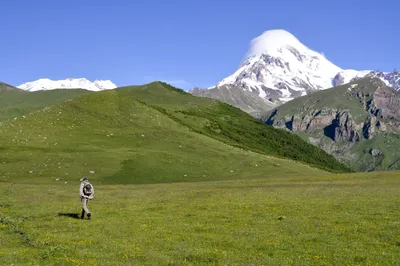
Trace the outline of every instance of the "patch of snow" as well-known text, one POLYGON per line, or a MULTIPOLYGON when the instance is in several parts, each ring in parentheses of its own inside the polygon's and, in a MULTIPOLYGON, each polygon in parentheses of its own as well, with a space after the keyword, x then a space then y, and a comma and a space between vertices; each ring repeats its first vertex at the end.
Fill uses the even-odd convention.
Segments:
POLYGON ((290 101, 294 99, 293 97, 289 97, 285 98, 279 98, 281 101, 285 103, 286 102, 290 101))
POLYGON ((45 78, 34 81, 25 83, 18 86, 16 86, 20 89, 28 91, 52 90, 57 89, 84 89, 92 91, 99 91, 106 90, 115 89, 117 86, 109 80, 99 80, 91 81, 87 79, 83 78, 79 78, 75 79, 71 78, 63 80, 52 80, 45 78))
POLYGON ((335 78, 337 78, 337 81, 333 80, 333 86, 337 86, 349 83, 353 80, 364 77, 372 71, 367 70, 365 71, 359 71, 351 69, 347 69, 349 70, 343 70, 336 74, 335 78))
POLYGON ((348 91, 353 91, 351 90, 355 88, 359 85, 357 84, 352 84, 348 89, 348 91))

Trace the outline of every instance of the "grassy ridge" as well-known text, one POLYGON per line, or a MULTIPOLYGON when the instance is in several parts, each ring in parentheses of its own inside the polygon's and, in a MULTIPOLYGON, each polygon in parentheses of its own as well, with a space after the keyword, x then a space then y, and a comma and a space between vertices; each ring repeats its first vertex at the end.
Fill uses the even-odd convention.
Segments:
POLYGON ((191 183, 144 185, 100 185, 96 183, 96 198, 88 205, 94 216, 92 221, 75 219, 80 208, 77 190, 79 182, 36 184, 14 184, 10 182, 0 182, 0 265, 98 265, 102 264, 123 265, 285 265, 396 265, 400 263, 400 230, 399 226, 400 212, 398 206, 399 183, 398 172, 322 176, 316 177, 296 177, 191 183))
POLYGON ((299 137, 283 130, 279 130, 266 126, 241 110, 230 105, 214 100, 203 98, 193 96, 162 82, 156 82, 143 86, 127 87, 118 89, 118 92, 131 96, 142 101, 152 107, 160 111, 194 131, 235 146, 263 154, 293 159, 307 163, 325 170, 337 172, 350 171, 347 167, 337 162, 335 158, 322 150, 304 141, 299 137))
POLYGON ((305 165, 297 163, 293 159, 305 162, 325 170, 336 171, 345 171, 344 167, 336 162, 332 157, 311 145, 307 144, 294 135, 265 126, 238 109, 214 100, 196 97, 162 83, 157 82, 147 85, 94 93, 82 90, 59 90, 36 93, 18 92, 8 94, 0 100, 0 107, 7 108, 11 102, 16 106, 20 106, 25 114, 17 119, 3 121, 1 127, 0 147, 2 151, 0 158, 0 180, 33 180, 40 182, 59 179, 66 181, 73 180, 94 171, 99 182, 106 183, 150 183, 225 179, 317 174, 322 172, 305 165), (285 157, 292 160, 279 159, 274 157, 285 157), (51 105, 43 110, 39 107, 51 105))
POLYGON ((231 146, 204 135, 199 134, 159 111, 116 91, 105 91, 82 96, 70 101, 29 114, 25 118, 4 122, 0 128, 1 133, 0 144, 2 151, 0 155, 0 181, 28 182, 32 180, 43 183, 60 181, 68 182, 89 174, 99 183, 151 183, 261 177, 315 175, 323 172, 295 161, 279 159, 231 146), (96 174, 90 174, 90 170, 96 174))
POLYGON ((3 120, 11 119, 51 106, 55 105, 82 95, 90 93, 90 92, 86 90, 76 89, 63 89, 47 91, 28 92, 14 88, 15 89, 6 89, 2 90, 0 85, 0 121, 3 120))

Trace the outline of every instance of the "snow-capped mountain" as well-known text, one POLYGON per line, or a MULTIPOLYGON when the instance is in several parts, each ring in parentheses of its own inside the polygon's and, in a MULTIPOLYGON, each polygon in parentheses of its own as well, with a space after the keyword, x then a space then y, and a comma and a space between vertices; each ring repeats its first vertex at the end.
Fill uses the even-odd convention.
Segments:
POLYGON ((19 88, 28 91, 50 90, 57 89, 84 89, 92 91, 99 91, 106 90, 115 89, 117 86, 109 80, 96 80, 92 82, 84 78, 75 79, 69 78, 70 79, 60 80, 41 79, 34 81, 25 83, 17 87, 19 88))
POLYGON ((330 87, 332 84, 332 79, 341 69, 330 62, 322 55, 309 49, 288 32, 283 30, 272 30, 266 32, 252 41, 251 46, 246 58, 237 71, 217 84, 216 87, 224 85, 241 84, 244 89, 249 90, 257 91, 260 97, 267 98, 272 95, 272 101, 279 101, 285 102, 297 96, 306 95, 308 91, 318 90, 330 87))
POLYGON ((371 71, 344 70, 327 60, 325 56, 308 48, 290 33, 284 30, 271 30, 265 32, 260 36, 252 40, 249 50, 238 70, 218 83, 214 86, 204 90, 198 89, 190 91, 193 95, 221 99, 251 113, 265 112, 283 103, 312 92, 337 86, 368 75, 381 78, 387 85, 400 90, 400 75, 396 72, 390 73, 371 71), (250 95, 257 95, 265 101, 264 107, 260 108, 260 101, 257 102, 257 107, 253 108, 252 104, 241 100, 250 95), (229 92, 228 98, 224 92, 229 92), (241 99, 238 104, 237 97, 241 99))

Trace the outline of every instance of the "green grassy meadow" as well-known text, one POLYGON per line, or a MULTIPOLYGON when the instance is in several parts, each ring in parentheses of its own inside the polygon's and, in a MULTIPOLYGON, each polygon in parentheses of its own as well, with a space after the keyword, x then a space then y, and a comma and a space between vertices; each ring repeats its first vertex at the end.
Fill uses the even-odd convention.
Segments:
POLYGON ((96 192, 95 199, 88 204, 93 214, 92 220, 77 219, 80 208, 78 193, 79 181, 49 183, 45 184, 0 182, 0 265, 257 265, 398 265, 400 261, 400 213, 398 196, 400 191, 400 181, 398 172, 376 173, 270 178, 160 184, 114 185, 99 185, 93 177, 96 192))
POLYGON ((322 150, 285 131, 266 126, 238 109, 214 100, 195 97, 159 81, 143 86, 133 86, 95 93, 79 90, 61 90, 27 93, 7 88, 0 93, 0 147, 0 265, 391 265, 400 263, 400 232, 398 203, 399 185, 398 172, 358 174, 345 173, 348 169, 322 150), (84 176, 89 177, 95 187, 95 199, 88 204, 93 216, 92 220, 78 219, 81 208, 78 191, 79 179, 84 176))

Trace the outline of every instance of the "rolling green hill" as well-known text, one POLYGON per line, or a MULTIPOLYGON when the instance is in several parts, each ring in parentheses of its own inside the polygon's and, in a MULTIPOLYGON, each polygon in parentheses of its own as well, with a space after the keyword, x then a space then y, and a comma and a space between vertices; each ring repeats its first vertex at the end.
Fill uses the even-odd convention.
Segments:
MULTIPOLYGON (((1 122, 0 143, 2 168, 0 170, 0 180, 20 180, 40 182, 51 179, 68 182, 84 175, 91 175, 104 183, 151 183, 185 181, 296 175, 305 175, 322 172, 295 161, 300 160, 326 170, 335 171, 347 170, 331 156, 291 134, 286 132, 267 127, 240 110, 213 100, 195 97, 162 83, 153 83, 148 85, 87 94, 36 111, 14 119, 1 122)), ((61 91, 48 91, 41 96, 43 104, 61 101, 62 96, 67 99, 73 98, 70 93, 80 93, 75 90, 66 92, 61 91)), ((31 110, 27 102, 20 101, 27 104, 24 110, 31 110)))
POLYGON ((293 161, 277 159, 227 145, 219 141, 192 131, 187 127, 175 121, 166 115, 131 98, 115 91, 107 91, 83 96, 31 114, 25 117, 3 123, 1 130, 0 146, 2 150, 0 161, 3 162, 0 175, 3 180, 35 180, 35 182, 44 182, 58 179, 63 182, 73 180, 93 172, 92 177, 103 183, 151 183, 232 178, 244 178, 283 175, 302 175, 302 172, 313 173, 320 173, 320 171, 293 161))
POLYGON ((72 99, 78 96, 90 93, 92 93, 86 90, 76 89, 64 89, 45 91, 28 92, 12 87, 2 86, 0 82, 0 121, 9 119, 24 115, 37 110, 64 102, 64 101, 72 99))
POLYGON ((271 111, 265 120, 267 124, 296 133, 305 139, 337 157, 341 161, 349 165, 356 170, 363 171, 390 170, 400 169, 400 152, 400 113, 399 109, 400 101, 400 93, 386 86, 381 80, 367 77, 339 87, 316 92, 310 95, 297 98, 271 111))
POLYGON ((196 97, 192 95, 161 82, 157 82, 142 86, 135 86, 116 89, 118 92, 128 95, 163 113, 183 125, 189 128, 193 131, 216 139, 233 146, 263 154, 287 158, 304 162, 329 171, 348 171, 348 168, 336 161, 333 156, 329 155, 318 148, 305 142, 299 137, 282 130, 277 130, 272 127, 267 127, 262 123, 256 120, 251 116, 237 108, 222 102, 215 100, 206 98, 196 97))

